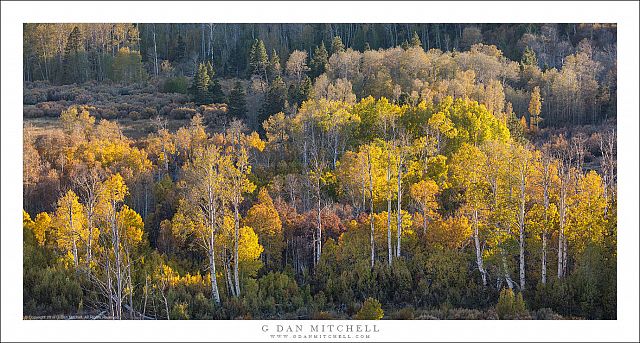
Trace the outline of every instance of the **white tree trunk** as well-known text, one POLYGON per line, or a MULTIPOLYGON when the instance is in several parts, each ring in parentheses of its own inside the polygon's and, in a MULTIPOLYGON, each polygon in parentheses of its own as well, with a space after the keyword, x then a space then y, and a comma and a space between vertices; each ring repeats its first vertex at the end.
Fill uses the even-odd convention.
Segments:
POLYGON ((506 281, 509 288, 512 289, 513 289, 514 283, 509 274, 508 269, 506 258, 504 254, 504 251, 501 251, 503 268, 504 275, 505 281, 506 281))
POLYGON ((236 297, 240 296, 239 275, 239 219, 238 200, 234 204, 234 214, 235 228, 234 251, 234 275, 235 295, 236 297))
POLYGON ((390 185, 391 177, 391 166, 390 149, 388 153, 387 166, 387 171, 386 178, 388 191, 387 189, 387 232, 388 254, 388 265, 390 266, 392 263, 393 250, 392 246, 391 231, 391 212, 392 208, 391 189, 390 185))
POLYGON ((209 264, 211 276, 212 299, 215 303, 219 305, 220 303, 220 299, 217 282, 216 276, 216 272, 215 261, 214 251, 211 249, 209 252, 209 264))
POLYGON ((158 62, 157 47, 156 40, 156 36, 155 23, 153 26, 153 34, 154 54, 154 71, 156 76, 160 75, 159 74, 158 62))
POLYGON ((401 206, 402 192, 402 186, 401 182, 402 174, 402 165, 400 162, 398 165, 397 188, 398 186, 397 201, 397 242, 396 257, 400 257, 401 253, 401 246, 402 224, 401 206))
POLYGON ((368 150, 367 154, 368 160, 369 188, 370 198, 370 236, 371 258, 371 262, 370 260, 372 270, 374 268, 375 254, 374 228, 374 212, 373 191, 372 170, 370 153, 368 150))
POLYGON ((322 248, 322 231, 321 212, 320 187, 320 181, 318 178, 317 206, 318 211, 317 214, 317 240, 316 259, 315 259, 317 264, 320 260, 322 248))
POLYGON ((557 276, 560 280, 563 276, 563 266, 562 262, 563 254, 563 235, 562 228, 561 228, 559 233, 558 240, 558 245, 557 272, 557 276))
MULTIPOLYGON (((212 293, 212 299, 216 305, 220 305, 220 299, 216 276, 215 255, 215 235, 216 231, 214 226, 215 224, 215 217, 212 200, 210 201, 210 209, 212 209, 210 213, 210 226, 209 249, 208 253, 209 257, 209 262, 210 274, 212 293)), ((210 192, 210 200, 211 198, 211 189, 210 192)))
POLYGON ((483 258, 480 244, 479 240, 478 223, 478 213, 477 209, 473 211, 474 243, 475 241, 476 258, 477 266, 482 278, 483 286, 487 286, 487 279, 486 272, 483 266, 483 258))
POLYGON ((543 285, 546 284, 547 276, 547 238, 546 231, 543 231, 542 236, 542 255, 541 278, 541 282, 543 285))
POLYGON ((560 229, 559 227, 558 250, 558 274, 557 272, 558 278, 563 278, 565 269, 563 261, 565 253, 564 250, 566 246, 564 232, 565 225, 566 207, 566 194, 567 180, 565 179, 565 175, 561 175, 561 180, 559 206, 560 204, 559 213, 559 221, 560 229))
POLYGON ((519 273, 520 279, 520 289, 525 290, 525 228, 524 224, 525 218, 525 178, 523 174, 521 178, 520 193, 520 203, 518 219, 519 229, 519 255, 520 269, 519 273))

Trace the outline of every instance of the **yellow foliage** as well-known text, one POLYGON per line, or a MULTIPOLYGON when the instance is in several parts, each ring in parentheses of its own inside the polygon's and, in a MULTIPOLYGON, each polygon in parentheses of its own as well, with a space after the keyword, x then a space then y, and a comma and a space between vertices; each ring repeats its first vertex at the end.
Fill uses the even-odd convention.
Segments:
POLYGON ((34 222, 33 221, 30 216, 27 212, 23 210, 23 227, 27 228, 31 228, 34 222))
POLYGON ((594 171, 590 171, 585 175, 580 177, 578 181, 578 190, 569 200, 571 205, 567 215, 567 220, 566 235, 570 243, 576 246, 579 250, 583 248, 590 242, 601 243, 605 237, 606 222, 603 214, 606 204, 603 193, 602 178, 594 171))
POLYGON ((261 152, 265 150, 266 142, 262 140, 261 140, 257 132, 253 131, 249 136, 247 136, 248 145, 252 147, 261 152))
POLYGON ((421 205, 422 209, 423 215, 430 216, 432 212, 436 210, 438 205, 436 201, 436 196, 439 191, 439 186, 432 180, 428 179, 426 180, 422 180, 412 185, 410 189, 410 194, 413 199, 421 205))
MULTIPOLYGON (((382 240, 386 241, 387 233, 387 226, 388 220, 387 211, 382 212, 374 214, 374 232, 376 239, 382 240)), ((405 237, 412 235, 414 233, 413 228, 413 223, 411 214, 404 210, 401 211, 402 217, 402 236, 405 237)), ((391 214, 391 229, 393 237, 396 237, 397 223, 397 212, 393 211, 391 214)))
POLYGON ((32 227, 34 234, 35 238, 40 246, 44 246, 46 240, 46 236, 47 236, 50 230, 52 224, 52 220, 48 213, 42 212, 37 215, 32 227))
POLYGON ((251 227, 244 226, 239 229, 239 249, 238 253, 239 261, 250 261, 257 260, 261 254, 264 250, 263 246, 258 243, 258 236, 251 227))
POLYGON ((56 238, 57 243, 60 248, 70 253, 73 252, 74 247, 78 252, 82 236, 85 222, 84 209, 83 205, 79 203, 77 195, 70 189, 65 195, 58 200, 57 208, 55 216, 56 238))
POLYGON ((122 230, 122 243, 132 247, 137 246, 142 241, 143 233, 144 223, 140 215, 126 205, 125 204, 117 214, 117 221, 119 230, 122 230))
POLYGON ((457 217, 450 217, 446 219, 436 221, 430 224, 427 230, 427 241, 437 246, 455 249, 462 247, 467 240, 471 237, 472 231, 471 226, 468 220, 465 216, 461 216, 457 217))
POLYGON ((104 183, 103 191, 102 196, 105 201, 110 202, 122 202, 128 193, 128 188, 125 183, 123 177, 118 173, 110 176, 104 183))

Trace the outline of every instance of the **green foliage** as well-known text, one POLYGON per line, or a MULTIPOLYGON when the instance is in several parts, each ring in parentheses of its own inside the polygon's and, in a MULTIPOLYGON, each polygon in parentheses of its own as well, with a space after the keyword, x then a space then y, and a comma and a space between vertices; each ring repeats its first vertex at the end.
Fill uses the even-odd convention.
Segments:
POLYGON ((183 302, 179 302, 181 303, 174 303, 170 314, 172 319, 183 320, 189 319, 188 310, 188 304, 183 302))
POLYGON ((325 72, 326 66, 328 63, 328 53, 325 47, 324 41, 322 41, 319 47, 316 47, 314 51, 313 56, 310 63, 311 69, 311 74, 314 78, 320 75, 325 72))
POLYGON ((268 66, 267 73, 268 77, 272 80, 279 76, 281 76, 282 70, 280 62, 280 59, 275 49, 274 49, 271 54, 268 66))
POLYGON ((24 235, 23 290, 23 314, 28 315, 45 315, 76 314, 79 310, 83 298, 82 284, 73 271, 65 268, 63 264, 56 262, 55 258, 48 249, 39 246, 30 230, 24 229, 24 235))
POLYGON ((254 317, 259 318, 272 318, 303 309, 305 305, 309 303, 311 299, 308 287, 300 288, 297 284, 295 280, 286 274, 277 272, 270 272, 255 281, 249 281, 245 289, 244 302, 249 310, 253 313, 254 317))
POLYGON ((165 80, 162 88, 163 92, 168 93, 176 93, 187 94, 189 89, 188 80, 185 76, 178 76, 176 77, 169 77, 165 80))
POLYGON ((285 106, 287 102, 287 88, 285 83, 281 77, 276 77, 271 84, 265 97, 264 102, 259 115, 258 121, 262 123, 270 116, 279 112, 283 112, 285 110, 285 106))
POLYGON ((261 77, 266 77, 267 70, 269 63, 267 52, 263 40, 256 39, 253 44, 249 56, 249 62, 250 70, 252 74, 257 75, 261 77))
POLYGON ((240 82, 235 82, 234 86, 229 95, 228 104, 229 109, 228 113, 231 117, 240 118, 245 118, 247 112, 246 105, 246 94, 244 88, 240 82))
POLYGON ((453 306, 461 304, 468 304, 466 294, 476 287, 468 285, 468 273, 465 267, 466 263, 465 257, 449 250, 437 251, 427 257, 423 263, 423 271, 420 275, 422 276, 417 287, 419 295, 424 303, 431 305, 449 304, 453 306))
POLYGON ((83 71, 88 65, 87 55, 84 49, 83 38, 78 26, 74 26, 68 37, 67 42, 64 49, 64 53, 62 81, 63 84, 77 83, 84 82, 86 79, 85 75, 83 71))
POLYGON ((194 76, 191 88, 191 92, 194 97, 195 103, 199 105, 204 104, 208 104, 212 102, 211 94, 209 90, 209 85, 211 80, 208 74, 207 69, 205 64, 200 63, 194 76))
POLYGON ((414 31, 411 39, 410 46, 413 48, 421 48, 422 46, 422 44, 418 35, 416 31, 414 31))
POLYGON ((500 319, 522 319, 528 317, 528 312, 521 292, 519 292, 514 297, 514 293, 512 289, 504 288, 500 293, 496 307, 496 311, 500 319))
POLYGON ((362 320, 378 320, 384 318, 384 311, 382 310, 380 302, 376 299, 372 298, 367 298, 358 312, 355 317, 355 319, 362 320))
POLYGON ((291 85, 288 92, 289 98, 289 104, 301 104, 308 99, 311 93, 312 88, 312 84, 311 79, 306 75, 299 85, 291 85))
POLYGON ((222 89, 222 87, 220 83, 217 79, 213 79, 209 84, 209 92, 211 95, 211 102, 214 103, 222 103, 226 102, 226 97, 222 89))
POLYGON ((537 58, 535 52, 527 46, 522 54, 521 63, 524 66, 537 66, 538 64, 537 58))
POLYGON ((146 74, 142 64, 142 58, 139 51, 130 50, 128 47, 123 47, 118 52, 112 62, 112 79, 117 82, 129 83, 142 81, 145 78, 146 74))
POLYGON ((332 41, 331 48, 331 53, 333 54, 337 53, 344 52, 345 48, 345 47, 340 36, 335 36, 332 41))

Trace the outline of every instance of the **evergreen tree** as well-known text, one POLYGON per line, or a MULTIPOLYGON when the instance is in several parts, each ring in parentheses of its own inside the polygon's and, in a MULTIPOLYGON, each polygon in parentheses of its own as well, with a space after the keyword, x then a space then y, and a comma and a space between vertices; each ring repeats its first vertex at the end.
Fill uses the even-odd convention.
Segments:
POLYGON ((207 73, 210 79, 213 79, 215 75, 215 70, 211 62, 212 61, 207 61, 205 65, 207 73))
POLYGON ((178 35, 178 39, 177 39, 175 47, 174 46, 172 57, 173 55, 173 60, 177 62, 182 62, 186 57, 187 59, 187 44, 182 36, 183 35, 178 35))
POLYGON ((84 51, 82 34, 77 26, 75 26, 69 35, 64 51, 63 68, 62 82, 66 84, 79 82, 83 82, 85 79, 83 76, 83 70, 87 65, 83 62, 86 58, 84 51))
POLYGON ((234 86, 229 95, 228 104, 228 112, 229 116, 241 119, 246 116, 246 94, 244 88, 241 83, 237 81, 234 86))
POLYGON ((331 50, 332 54, 343 52, 345 51, 345 47, 340 36, 335 36, 333 39, 331 47, 331 50))
POLYGON ((270 86, 264 101, 259 118, 258 119, 260 124, 270 116, 276 113, 284 111, 287 98, 287 89, 285 83, 281 77, 276 77, 270 86))
POLYGON ((187 56, 187 46, 181 34, 179 34, 177 39, 176 44, 172 52, 173 60, 179 62, 183 61, 187 56))
POLYGON ((522 56, 521 61, 522 66, 537 66, 538 64, 536 55, 534 51, 528 47, 526 47, 524 51, 522 56))
POLYGON ((313 57, 310 62, 312 75, 314 78, 320 75, 325 72, 326 66, 328 62, 328 53, 325 47, 324 41, 322 41, 320 46, 315 49, 313 57))
POLYGON ((410 43, 411 47, 417 48, 415 47, 422 47, 421 41, 419 36, 418 36, 417 32, 414 31, 413 34, 413 35, 410 43))
POLYGON ((81 32, 77 26, 75 26, 69 35, 68 38, 65 48, 65 54, 69 55, 71 53, 77 53, 83 48, 81 32))
POLYGON ((211 98, 211 102, 214 103, 223 103, 226 101, 226 97, 222 89, 222 87, 218 79, 213 79, 209 84, 209 91, 211 98))
MULTIPOLYGON (((214 80, 215 70, 210 60, 205 63, 200 63, 203 65, 209 80, 207 83, 207 95, 204 95, 204 99, 205 103, 225 103, 226 99, 220 83, 216 78, 214 80)), ((202 80, 202 75, 201 76, 198 70, 195 76, 199 76, 202 80)), ((198 78, 194 77, 194 81, 198 78)))
POLYGON ((200 63, 196 72, 194 76, 193 81, 191 88, 192 95, 194 96, 194 102, 199 105, 203 104, 212 103, 211 94, 209 90, 210 79, 207 71, 206 64, 200 63))
POLYGON ((290 103, 296 106, 296 107, 300 105, 309 98, 312 88, 312 83, 311 79, 306 75, 305 78, 301 81, 299 86, 292 85, 290 86, 289 97, 290 103))
POLYGON ((249 64, 252 74, 257 75, 262 78, 268 83, 267 68, 268 70, 269 61, 265 46, 263 41, 256 39, 253 44, 250 53, 249 60, 249 64))
POLYGON ((269 63, 268 68, 268 75, 269 79, 274 79, 279 76, 281 76, 281 68, 280 59, 275 49, 273 49, 271 54, 269 63))

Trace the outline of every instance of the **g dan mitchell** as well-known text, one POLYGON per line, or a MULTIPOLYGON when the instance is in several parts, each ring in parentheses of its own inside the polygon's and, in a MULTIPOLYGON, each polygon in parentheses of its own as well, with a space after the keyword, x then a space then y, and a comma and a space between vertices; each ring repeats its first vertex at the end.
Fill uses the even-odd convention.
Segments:
POLYGON ((305 325, 262 325, 262 332, 295 333, 300 333, 304 332, 309 333, 361 333, 379 332, 379 329, 376 324, 309 324, 305 325))

